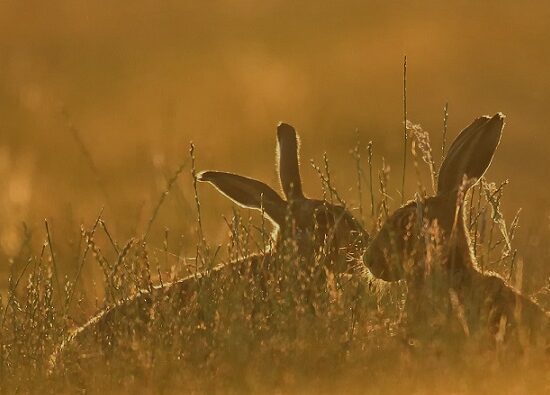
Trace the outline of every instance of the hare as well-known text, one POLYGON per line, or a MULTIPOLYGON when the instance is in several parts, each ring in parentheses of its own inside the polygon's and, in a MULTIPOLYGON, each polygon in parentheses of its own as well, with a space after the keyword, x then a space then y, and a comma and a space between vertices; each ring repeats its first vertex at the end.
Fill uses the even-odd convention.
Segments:
POLYGON ((407 285, 406 318, 413 336, 425 337, 428 341, 443 330, 449 331, 462 339, 475 335, 483 340, 483 344, 492 347, 501 344, 524 345, 528 342, 537 342, 549 333, 549 316, 533 301, 515 290, 496 274, 481 272, 478 268, 464 220, 464 196, 481 178, 489 166, 499 143, 504 125, 504 115, 499 113, 491 117, 483 116, 475 120, 459 134, 451 146, 439 172, 436 195, 407 203, 389 217, 368 247, 364 259, 366 265, 374 276, 385 281, 405 280, 407 285), (416 334, 413 328, 420 325, 416 334))
POLYGON ((235 174, 216 171, 205 171, 198 174, 198 181, 211 183, 224 195, 242 207, 261 210, 274 225, 277 232, 276 248, 284 241, 292 240, 301 256, 308 256, 321 246, 327 247, 326 251, 333 269, 339 272, 350 269, 342 251, 357 243, 362 243, 368 236, 361 226, 344 207, 321 200, 307 198, 303 193, 299 167, 299 139, 293 127, 281 122, 277 129, 277 138, 278 170, 281 188, 284 194, 284 198, 267 185, 262 182, 235 174))
POLYGON ((135 295, 101 311, 69 336, 53 356, 51 362, 52 371, 61 364, 67 354, 71 354, 80 364, 84 359, 93 360, 116 351, 118 356, 121 349, 132 351, 141 339, 139 335, 159 314, 158 309, 166 308, 180 316, 186 305, 198 303, 199 291, 204 285, 206 279, 218 279, 213 284, 226 284, 236 281, 235 278, 250 278, 259 283, 268 275, 272 261, 292 265, 307 265, 313 255, 323 248, 326 265, 326 270, 338 272, 348 271, 361 265, 359 256, 356 261, 350 261, 350 252, 358 251, 362 242, 368 237, 360 225, 344 207, 330 204, 322 200, 309 199, 303 194, 299 168, 299 139, 293 127, 281 122, 277 129, 278 171, 284 198, 267 185, 257 180, 230 173, 214 171, 205 171, 197 174, 197 181, 210 183, 231 200, 241 206, 261 211, 274 224, 277 234, 275 248, 262 254, 251 255, 189 276, 170 284, 165 284, 140 291, 135 295), (273 256, 282 252, 290 250, 289 256, 273 260, 273 256))

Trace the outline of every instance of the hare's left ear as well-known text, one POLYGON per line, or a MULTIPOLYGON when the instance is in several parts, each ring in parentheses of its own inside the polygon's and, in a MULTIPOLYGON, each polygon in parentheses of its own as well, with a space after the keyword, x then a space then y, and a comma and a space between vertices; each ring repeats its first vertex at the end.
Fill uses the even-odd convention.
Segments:
POLYGON ((267 185, 262 182, 253 179, 230 173, 215 171, 202 171, 197 176, 197 180, 203 182, 209 182, 214 186, 223 194, 236 203, 244 207, 259 210, 263 210, 272 221, 279 225, 284 224, 287 210, 287 204, 276 192, 267 185))
POLYGON ((278 156, 278 167, 281 186, 285 196, 288 201, 304 199, 304 197, 299 169, 299 142, 297 134, 295 130, 291 125, 284 123, 280 123, 277 128, 277 136, 278 144, 277 148, 278 156))
POLYGON ((498 113, 492 117, 484 116, 476 119, 466 128, 461 132, 452 144, 445 159, 442 164, 439 172, 438 187, 438 194, 443 194, 458 191, 465 177, 473 181, 466 186, 471 187, 483 176, 490 164, 501 138, 505 117, 502 113, 498 113))

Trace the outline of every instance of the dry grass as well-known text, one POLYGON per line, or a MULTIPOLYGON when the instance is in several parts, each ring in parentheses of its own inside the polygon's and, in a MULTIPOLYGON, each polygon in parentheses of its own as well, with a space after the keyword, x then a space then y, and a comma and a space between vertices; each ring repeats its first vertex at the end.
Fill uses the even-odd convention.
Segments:
MULTIPOLYGON (((60 262, 52 238, 63 239, 47 225, 43 245, 37 250, 24 243, 13 259, 7 297, 3 300, 0 345, 0 387, 7 392, 39 392, 176 393, 187 392, 258 393, 458 393, 542 393, 548 390, 548 359, 536 349, 512 355, 480 346, 478 341, 459 342, 439 336, 416 345, 402 324, 407 290, 405 284, 383 284, 361 271, 334 275, 325 264, 328 258, 321 248, 311 261, 297 255, 292 242, 276 253, 275 258, 257 272, 235 269, 223 275, 212 274, 191 281, 186 292, 162 292, 172 281, 207 270, 220 263, 265 252, 271 236, 264 221, 259 224, 236 211, 227 224, 229 240, 226 246, 212 246, 204 238, 198 210, 188 225, 197 237, 193 253, 172 252, 178 248, 169 244, 169 230, 154 236, 165 239, 160 249, 147 241, 158 213, 184 166, 180 166, 168 183, 145 228, 145 235, 119 241, 110 231, 101 213, 89 228, 82 226, 79 239, 64 256, 73 260, 73 277, 55 272, 60 262), (92 343, 74 342, 68 345, 51 373, 52 354, 69 335, 89 318, 91 312, 128 300, 141 290, 165 295, 161 298, 145 298, 122 311, 92 343), (82 273, 97 270, 104 274, 101 282, 90 284, 82 273)), ((466 216, 476 255, 484 267, 512 279, 522 278, 513 241, 519 218, 506 223, 499 209, 506 186, 483 182, 471 194, 466 216)), ((430 188, 435 174, 428 134, 417 125, 411 127, 414 144, 413 158, 422 157, 429 174, 422 171, 421 161, 415 163, 419 194, 427 193, 420 178, 426 174, 430 188)), ((374 215, 364 215, 366 227, 375 233, 387 215, 390 202, 386 187, 390 173, 388 167, 379 170, 379 188, 374 215)), ((325 188, 325 199, 340 199, 332 183, 326 156, 323 170, 316 167, 325 188)), ((351 151, 357 162, 358 196, 366 195, 360 188, 378 181, 364 178, 359 147, 351 151)), ((538 294, 540 302, 548 301, 543 287, 538 294)), ((371 169, 372 143, 368 143, 368 165, 371 169)), ((204 210, 197 190, 196 207, 204 210)))

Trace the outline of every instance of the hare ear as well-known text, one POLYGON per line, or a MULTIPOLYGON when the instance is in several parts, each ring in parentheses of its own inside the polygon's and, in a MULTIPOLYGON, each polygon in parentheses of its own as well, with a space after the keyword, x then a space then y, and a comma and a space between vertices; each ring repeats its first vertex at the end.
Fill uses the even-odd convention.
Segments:
POLYGON ((291 126, 285 123, 280 123, 277 128, 278 147, 278 167, 281 186, 285 196, 289 201, 304 198, 299 168, 299 141, 295 129, 291 126))
POLYGON ((209 182, 213 185, 224 195, 236 203, 244 207, 258 210, 263 209, 269 218, 279 225, 284 224, 286 212, 286 202, 271 188, 262 182, 235 174, 215 171, 202 171, 197 176, 197 180, 204 182, 209 182))
POLYGON ((439 172, 438 187, 438 194, 442 194, 457 191, 462 184, 465 176, 473 181, 467 185, 468 188, 474 185, 483 175, 489 166, 499 143, 504 125, 504 120, 505 116, 501 113, 498 113, 492 117, 484 116, 476 119, 466 128, 460 133, 450 147, 446 157, 442 164, 439 172))

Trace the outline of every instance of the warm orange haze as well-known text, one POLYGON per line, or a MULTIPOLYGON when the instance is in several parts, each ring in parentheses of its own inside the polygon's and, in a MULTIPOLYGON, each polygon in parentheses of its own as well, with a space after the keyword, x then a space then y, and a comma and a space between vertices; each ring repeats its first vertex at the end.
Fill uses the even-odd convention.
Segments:
POLYGON ((388 2, 368 1, 314 2, 222 0, 207 3, 189 1, 104 3, 86 1, 0 2, 0 392, 82 391, 165 393, 451 393, 550 393, 550 336, 547 313, 550 309, 550 191, 548 184, 550 137, 546 111, 550 102, 550 6, 543 2, 388 2))

